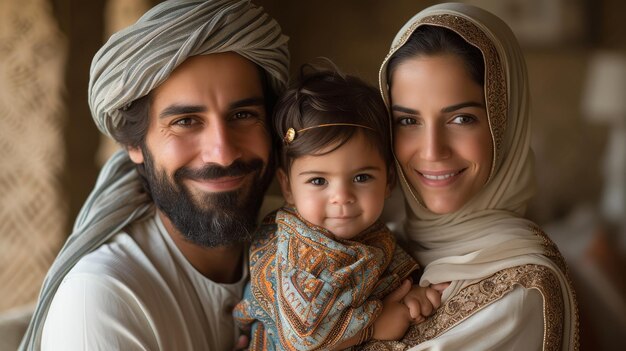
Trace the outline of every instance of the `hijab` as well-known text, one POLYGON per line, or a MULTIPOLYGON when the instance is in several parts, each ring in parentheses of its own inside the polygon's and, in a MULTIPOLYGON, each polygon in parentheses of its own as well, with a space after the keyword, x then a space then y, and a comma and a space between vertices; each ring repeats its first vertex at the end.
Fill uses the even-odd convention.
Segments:
POLYGON ((420 286, 448 281, 452 282, 441 297, 444 302, 464 288, 507 268, 530 264, 546 266, 558 277, 565 306, 565 318, 563 348, 568 349, 577 342, 577 308, 562 259, 551 242, 533 222, 523 217, 528 203, 535 191, 533 156, 530 144, 530 109, 528 80, 525 62, 520 48, 512 32, 504 22, 492 14, 479 8, 464 4, 448 3, 433 6, 421 11, 406 23, 393 40, 391 48, 380 69, 379 81, 386 107, 391 108, 390 88, 388 84, 388 62, 395 52, 406 43, 416 28, 423 25, 440 26, 452 30, 481 51, 485 65, 484 93, 493 147, 492 169, 488 180, 483 189, 458 210, 448 214, 435 214, 426 208, 414 188, 408 181, 397 161, 396 163, 407 206, 405 232, 412 254, 424 268, 420 286))
MULTIPOLYGON (((287 46, 288 38, 282 34, 280 26, 259 7, 246 0, 210 0, 206 1, 170 0, 161 3, 150 10, 134 24, 113 35, 96 54, 91 65, 88 95, 92 116, 99 130, 110 137, 112 129, 124 123, 120 110, 147 94, 166 80, 173 71, 189 57, 230 51, 235 52, 255 63, 265 71, 272 88, 277 95, 285 88, 288 78, 289 56, 287 46)), ((140 177, 125 150, 120 150, 109 159, 102 169, 94 189, 79 213, 72 232, 50 269, 44 281, 33 316, 20 346, 20 350, 40 349, 42 331, 47 313, 55 293, 65 276, 80 258, 100 246, 129 224, 153 213, 153 204, 148 194, 143 191, 140 177)))

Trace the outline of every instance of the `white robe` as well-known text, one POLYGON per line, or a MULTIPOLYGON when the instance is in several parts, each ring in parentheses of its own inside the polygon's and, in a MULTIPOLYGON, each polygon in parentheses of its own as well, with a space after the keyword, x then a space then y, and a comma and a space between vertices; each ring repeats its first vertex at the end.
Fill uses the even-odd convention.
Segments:
POLYGON ((43 329, 42 350, 232 350, 236 339, 239 334, 232 318, 232 308, 241 298, 244 284, 248 276, 246 263, 240 281, 234 284, 218 284, 204 277, 185 259, 168 234, 159 217, 155 215, 132 225, 128 231, 118 234, 109 242, 81 259, 65 277, 54 298, 43 329))
POLYGON ((459 324, 437 337, 410 348, 410 351, 433 350, 499 350, 522 351, 543 350, 544 317, 542 312, 543 308, 543 299, 538 290, 525 288, 518 286, 497 301, 487 306, 483 309, 467 318, 464 322, 459 324))

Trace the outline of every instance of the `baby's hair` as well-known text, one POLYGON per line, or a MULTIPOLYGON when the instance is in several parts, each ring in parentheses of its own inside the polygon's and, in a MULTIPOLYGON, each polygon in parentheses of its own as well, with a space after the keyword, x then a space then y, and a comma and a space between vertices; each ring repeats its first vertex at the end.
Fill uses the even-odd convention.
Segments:
POLYGON ((294 160, 302 156, 311 155, 320 155, 332 152, 347 142, 358 133, 362 134, 381 155, 389 171, 389 183, 393 183, 393 157, 391 149, 390 133, 386 108, 378 90, 357 77, 343 74, 330 60, 325 59, 328 68, 307 64, 303 65, 300 70, 300 75, 278 101, 275 110, 273 121, 278 140, 283 142, 278 146, 279 158, 279 166, 288 173, 294 160), (306 130, 297 134, 293 141, 285 142, 285 136, 290 128, 296 131, 306 130), (323 153, 320 151, 332 146, 323 153))

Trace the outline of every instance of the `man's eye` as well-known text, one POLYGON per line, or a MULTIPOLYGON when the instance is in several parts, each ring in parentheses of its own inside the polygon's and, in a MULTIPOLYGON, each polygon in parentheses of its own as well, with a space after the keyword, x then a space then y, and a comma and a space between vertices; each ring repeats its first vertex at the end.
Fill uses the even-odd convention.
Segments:
POLYGON ((368 180, 372 179, 372 176, 368 174, 359 174, 354 177, 354 182, 360 183, 368 181, 368 180))
POLYGON ((327 182, 324 178, 318 177, 319 178, 314 178, 309 180, 308 183, 313 184, 311 185, 321 186, 326 184, 327 182))
POLYGON ((233 114, 233 119, 237 120, 242 119, 246 119, 255 117, 256 116, 252 113, 247 111, 240 111, 233 114))
POLYGON ((176 120, 172 123, 173 125, 185 127, 190 126, 194 124, 194 119, 189 117, 183 117, 185 118, 180 118, 176 120))

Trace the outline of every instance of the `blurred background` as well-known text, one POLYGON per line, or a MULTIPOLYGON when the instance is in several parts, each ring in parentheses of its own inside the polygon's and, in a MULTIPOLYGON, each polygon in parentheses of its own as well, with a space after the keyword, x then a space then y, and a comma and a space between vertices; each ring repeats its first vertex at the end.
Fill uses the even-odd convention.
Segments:
MULTIPOLYGON (((500 16, 511 26, 523 47, 528 66, 532 99, 533 147, 535 152, 538 190, 527 212, 556 241, 568 262, 580 302, 582 350, 626 350, 626 97, 626 1, 615 0, 467 0, 500 16)), ((94 184, 101 164, 116 146, 102 138, 92 120, 87 104, 88 71, 93 55, 111 33, 131 23, 158 0, 0 0, 0 350, 14 349, 46 271, 71 229, 75 217, 94 184)), ((277 20, 290 38, 292 74, 296 73, 300 65, 321 56, 328 57, 347 73, 358 75, 376 85, 379 66, 399 28, 418 11, 439 1, 319 0, 315 1, 255 0, 277 20)))

